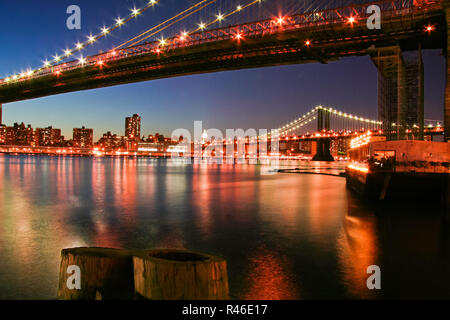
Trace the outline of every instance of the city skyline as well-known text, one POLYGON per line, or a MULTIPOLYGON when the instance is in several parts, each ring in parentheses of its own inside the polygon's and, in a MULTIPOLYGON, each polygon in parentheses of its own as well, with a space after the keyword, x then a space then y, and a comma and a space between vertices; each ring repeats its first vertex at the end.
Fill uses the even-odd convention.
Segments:
MULTIPOLYGON (((63 135, 68 136, 72 127, 83 125, 95 128, 94 139, 99 139, 104 131, 120 132, 123 125, 121 120, 133 110, 147 120, 142 127, 143 132, 152 131, 168 135, 176 128, 192 128, 194 120, 202 120, 206 128, 275 128, 315 105, 327 105, 372 118, 377 117, 377 71, 368 57, 353 57, 323 65, 317 64, 282 66, 206 74, 151 81, 114 87, 65 94, 3 105, 3 123, 10 124, 23 121, 44 128, 54 123, 58 123, 63 135)), ((99 1, 94 4, 84 1, 77 1, 83 11, 83 26, 81 31, 69 31, 65 26, 67 0, 56 3, 42 3, 43 15, 34 16, 31 10, 25 10, 10 0, 0 4, 0 18, 13 29, 18 37, 6 42, 6 47, 0 53, 0 73, 2 77, 28 66, 35 66, 41 63, 37 58, 52 55, 57 48, 66 47, 70 41, 75 41, 96 28, 98 23, 94 14, 101 9, 105 17, 114 16, 127 10, 122 2, 112 1, 110 7, 104 5, 106 1, 99 1), (9 11, 17 12, 13 19, 4 13, 9 11), (34 35, 45 33, 38 41, 34 35), (71 39, 62 41, 57 39, 71 39)), ((444 82, 444 60, 438 51, 424 51, 425 77, 425 118, 442 120, 444 82)), ((100 43, 104 50, 110 48, 111 43, 143 29, 151 18, 155 17, 156 11, 118 31, 118 35, 100 43)), ((175 5, 165 4, 158 7, 165 13, 173 12, 175 5)))
POLYGON ((72 147, 90 148, 103 144, 105 139, 120 139, 124 148, 129 148, 128 143, 135 142, 143 142, 161 138, 162 142, 166 141, 164 135, 158 132, 150 133, 141 133, 140 127, 142 118, 136 113, 131 116, 125 118, 125 127, 123 132, 116 133, 110 130, 97 134, 101 137, 96 139, 94 134, 96 128, 89 128, 84 125, 72 128, 72 134, 67 136, 62 134, 62 130, 53 124, 46 127, 37 127, 30 123, 20 122, 15 122, 10 125, 0 123, 0 145, 35 146, 48 146, 63 147, 67 146, 72 147))

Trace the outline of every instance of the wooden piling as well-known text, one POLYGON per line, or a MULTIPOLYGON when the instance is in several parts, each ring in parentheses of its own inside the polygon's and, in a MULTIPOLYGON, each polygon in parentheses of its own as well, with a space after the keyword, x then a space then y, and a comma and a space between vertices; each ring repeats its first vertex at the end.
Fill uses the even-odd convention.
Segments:
POLYGON ((63 300, 133 299, 134 295, 134 286, 132 256, 136 251, 123 250, 106 248, 81 248, 62 249, 61 258, 59 280, 58 299, 63 300), (80 289, 71 287, 72 278, 76 276, 76 268, 79 268, 80 289))
POLYGON ((172 250, 150 250, 141 253, 133 257, 135 289, 137 294, 145 298, 155 300, 218 300, 229 299, 228 277, 227 272, 227 265, 224 259, 205 254, 190 251, 172 250))

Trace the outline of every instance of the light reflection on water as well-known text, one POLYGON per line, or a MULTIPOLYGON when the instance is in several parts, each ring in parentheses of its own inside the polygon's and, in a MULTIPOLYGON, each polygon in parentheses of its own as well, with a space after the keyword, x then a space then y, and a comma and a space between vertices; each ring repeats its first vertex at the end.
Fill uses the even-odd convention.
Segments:
MULTIPOLYGON (((125 248, 185 248, 223 256, 228 260, 231 294, 234 298, 257 299, 372 298, 450 298, 450 263, 448 223, 433 208, 405 209, 402 205, 394 209, 376 208, 367 207, 345 189, 345 179, 339 177, 285 173, 261 176, 262 167, 253 165, 185 165, 152 159, 38 157, 32 156, 0 156, 0 298, 23 298, 54 299, 56 295, 60 250, 67 247, 82 246, 99 246, 125 248), (368 291, 366 285, 366 267, 372 264, 380 265, 382 272, 382 292, 368 291)), ((303 162, 285 162, 282 166, 317 169, 320 165, 326 171, 342 169, 342 163, 326 164, 303 162)))

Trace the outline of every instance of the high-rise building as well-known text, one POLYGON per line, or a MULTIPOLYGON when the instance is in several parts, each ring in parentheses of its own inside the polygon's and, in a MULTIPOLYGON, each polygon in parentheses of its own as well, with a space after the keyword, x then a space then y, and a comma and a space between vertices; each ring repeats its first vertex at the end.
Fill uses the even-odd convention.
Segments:
POLYGON ((135 114, 131 117, 127 117, 125 120, 125 135, 129 140, 138 141, 140 140, 141 122, 141 117, 137 114, 135 114))
POLYGON ((36 145, 39 146, 57 146, 61 144, 62 140, 61 133, 61 129, 56 129, 51 126, 50 126, 46 128, 37 128, 35 133, 36 145))
POLYGON ((21 124, 16 123, 15 122, 13 127, 15 138, 14 145, 27 146, 33 146, 34 144, 34 132, 31 126, 32 125, 24 126, 26 125, 22 122, 21 124))
POLYGON ((84 127, 80 128, 74 128, 73 131, 73 143, 75 147, 89 148, 93 146, 93 129, 89 129, 84 127))

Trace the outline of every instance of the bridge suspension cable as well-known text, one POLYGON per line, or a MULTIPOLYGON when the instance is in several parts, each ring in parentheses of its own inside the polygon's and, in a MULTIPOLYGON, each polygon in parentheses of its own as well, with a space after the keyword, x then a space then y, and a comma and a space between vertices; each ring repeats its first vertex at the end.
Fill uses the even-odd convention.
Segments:
MULTIPOLYGON (((239 5, 233 10, 226 14, 218 14, 215 19, 207 23, 200 23, 196 29, 186 32, 187 31, 182 32, 182 36, 185 40, 190 34, 198 32, 203 31, 215 23, 220 22, 233 15, 239 13, 248 8, 258 3, 261 3, 262 0, 253 0, 244 5, 239 5)), ((141 39, 134 42, 130 46, 136 45, 144 40, 148 39, 149 37, 153 36, 176 23, 186 18, 192 14, 215 2, 217 0, 212 0, 212 2, 200 8, 184 17, 180 18, 172 23, 166 26, 161 29, 154 32, 141 39)), ((168 45, 168 41, 163 39, 159 42, 161 42, 162 46, 168 45)), ((171 41, 170 40, 174 41, 179 39, 178 37, 174 37, 168 40, 171 41)))
POLYGON ((104 26, 101 28, 101 32, 95 35, 90 34, 85 42, 77 42, 73 48, 67 48, 62 51, 65 52, 61 55, 56 54, 51 61, 47 60, 43 61, 44 63, 43 67, 26 71, 21 73, 18 75, 16 74, 6 78, 12 80, 16 80, 28 76, 28 77, 32 76, 36 72, 38 72, 46 68, 52 67, 60 63, 70 57, 77 52, 79 52, 86 48, 87 46, 92 44, 124 25, 130 21, 136 18, 144 12, 153 7, 157 5, 161 0, 149 0, 147 4, 139 8, 134 7, 128 15, 124 18, 119 17, 115 19, 115 23, 109 27, 104 26))
MULTIPOLYGON (((212 4, 218 0, 202 0, 185 10, 166 20, 162 22, 157 25, 150 28, 136 36, 122 43, 114 48, 113 50, 116 50, 132 42, 134 43, 129 46, 133 46, 138 43, 141 42, 149 37, 153 36, 155 34, 160 32, 165 29, 157 29, 162 27, 177 18, 182 17, 174 22, 176 23, 201 10, 212 4), (153 33, 144 38, 143 37, 154 30, 158 30, 153 33), (210 2, 198 8, 197 7, 209 1, 210 2), (143 38, 140 41, 139 38, 143 38), (197 8, 196 10, 193 9, 197 8)), ((172 25, 171 23, 164 28, 166 28, 172 25)))

